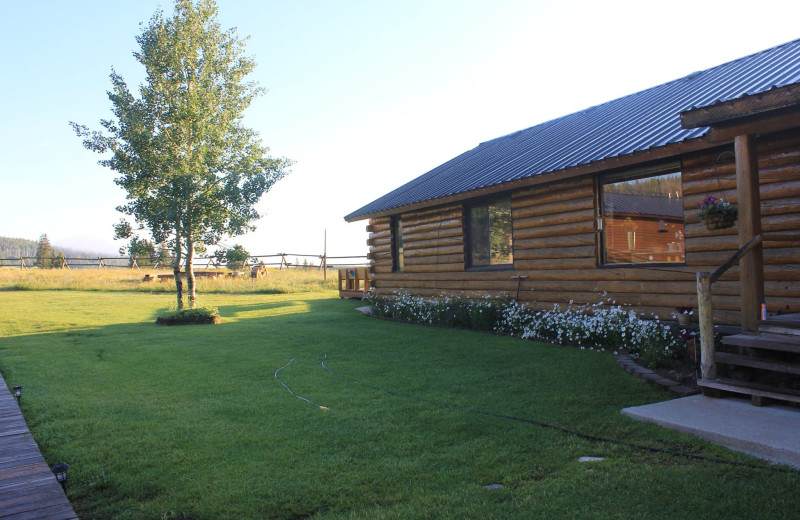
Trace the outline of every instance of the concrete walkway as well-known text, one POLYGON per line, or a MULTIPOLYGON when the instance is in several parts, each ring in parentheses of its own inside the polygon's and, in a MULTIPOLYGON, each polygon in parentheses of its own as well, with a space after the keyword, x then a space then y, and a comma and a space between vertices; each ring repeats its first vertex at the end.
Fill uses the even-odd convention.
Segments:
POLYGON ((749 400, 730 398, 712 398, 698 395, 668 401, 623 409, 620 413, 637 420, 654 423, 669 429, 691 434, 731 449, 744 452, 769 461, 790 465, 800 469, 800 409, 781 406, 754 407, 749 400))

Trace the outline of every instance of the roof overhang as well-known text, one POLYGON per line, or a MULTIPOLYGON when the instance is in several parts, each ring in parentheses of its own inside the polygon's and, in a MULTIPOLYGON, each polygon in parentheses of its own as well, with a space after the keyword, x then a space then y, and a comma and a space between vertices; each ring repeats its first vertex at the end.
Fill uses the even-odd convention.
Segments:
POLYGON ((757 116, 800 105, 800 84, 796 83, 756 94, 743 96, 732 100, 719 102, 709 105, 688 110, 680 114, 681 124, 683 128, 689 129, 703 127, 723 126, 742 119, 757 116))
POLYGON ((437 198, 397 207, 377 212, 368 213, 344 218, 348 222, 354 222, 374 218, 390 216, 444 205, 546 183, 604 172, 610 172, 665 160, 689 153, 719 146, 719 143, 711 143, 700 137, 615 157, 608 158, 555 171, 531 175, 520 179, 437 198))
POLYGON ((790 85, 751 95, 746 95, 739 98, 689 110, 680 114, 681 124, 685 128, 711 127, 705 139, 712 143, 721 143, 732 139, 739 135, 754 135, 782 131, 800 126, 800 84, 795 83, 790 85))

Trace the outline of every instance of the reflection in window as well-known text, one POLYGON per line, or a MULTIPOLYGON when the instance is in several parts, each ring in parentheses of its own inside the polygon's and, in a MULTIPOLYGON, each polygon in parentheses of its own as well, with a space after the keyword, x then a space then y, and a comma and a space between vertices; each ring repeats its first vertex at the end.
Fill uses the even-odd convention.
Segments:
POLYGON ((510 199, 506 197, 469 207, 467 216, 468 220, 469 266, 474 267, 502 265, 513 265, 513 246, 510 199))
POLYGON ((685 262, 684 239, 683 204, 680 172, 612 182, 602 184, 603 247, 603 263, 608 264, 680 263, 685 262))
POLYGON ((402 221, 400 216, 392 218, 391 223, 392 256, 393 271, 403 271, 404 267, 404 257, 402 221))

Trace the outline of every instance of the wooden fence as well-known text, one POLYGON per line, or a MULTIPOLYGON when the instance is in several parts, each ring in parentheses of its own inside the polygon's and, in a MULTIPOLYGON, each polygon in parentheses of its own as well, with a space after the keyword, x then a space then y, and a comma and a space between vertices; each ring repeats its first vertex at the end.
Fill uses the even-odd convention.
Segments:
MULTIPOLYGON (((310 254, 278 253, 274 254, 250 256, 243 268, 249 269, 255 266, 263 265, 268 267, 289 268, 306 268, 329 269, 341 266, 359 266, 368 264, 367 255, 333 256, 310 254)), ((48 258, 49 268, 74 269, 99 269, 118 268, 139 269, 144 267, 170 269, 175 258, 153 258, 144 260, 139 257, 127 257, 67 258, 48 258)), ((0 267, 25 269, 32 268, 38 268, 36 256, 25 256, 27 257, 0 258, 0 267)), ((224 260, 215 256, 195 257, 195 266, 199 268, 226 268, 224 260)))

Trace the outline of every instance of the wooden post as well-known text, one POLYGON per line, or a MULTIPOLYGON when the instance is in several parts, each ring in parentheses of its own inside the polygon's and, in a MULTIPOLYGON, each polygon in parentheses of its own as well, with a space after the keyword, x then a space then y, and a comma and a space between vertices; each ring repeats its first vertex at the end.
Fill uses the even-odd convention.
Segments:
POLYGON ((325 282, 327 279, 327 229, 325 229, 324 236, 324 250, 322 262, 323 267, 323 278, 325 282))
POLYGON ((22 257, 20 257, 20 266, 21 270, 23 270, 27 268, 26 263, 25 265, 24 258, 22 257))
MULTIPOLYGON (((735 147, 738 202, 738 235, 739 245, 741 248, 761 232, 761 223, 759 177, 756 143, 755 137, 751 135, 740 135, 735 138, 735 147)), ((757 330, 761 303, 764 297, 763 247, 759 244, 740 260, 742 327, 743 332, 753 332, 757 330)))
POLYGON ((713 314, 710 273, 697 272, 697 284, 698 306, 700 331, 701 349, 701 374, 703 379, 715 379, 716 375, 714 333, 713 314))

